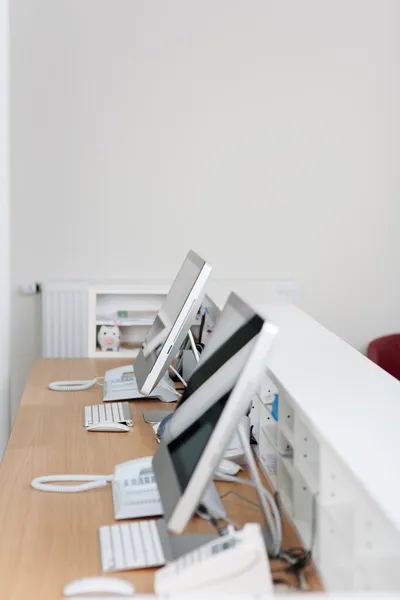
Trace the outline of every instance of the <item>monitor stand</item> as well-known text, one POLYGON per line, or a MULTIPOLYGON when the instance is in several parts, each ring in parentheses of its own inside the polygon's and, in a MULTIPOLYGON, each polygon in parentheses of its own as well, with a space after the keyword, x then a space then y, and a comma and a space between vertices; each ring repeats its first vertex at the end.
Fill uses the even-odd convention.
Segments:
MULTIPOLYGON (((167 411, 143 411, 143 417, 146 423, 153 424, 159 423, 168 415, 174 411, 171 410, 167 411)), ((191 330, 189 330, 188 337, 195 361, 198 363, 200 358, 191 330)), ((159 390, 162 380, 158 385, 148 397, 153 398, 154 396, 158 398, 163 399, 160 395, 159 390)), ((178 401, 180 397, 179 393, 175 391, 176 397, 174 401, 178 401)), ((168 376, 168 371, 165 377, 168 377, 168 381, 171 381, 168 376)), ((171 391, 169 384, 168 386, 169 391, 171 391)), ((165 401, 171 401, 170 399, 165 401)), ((164 394, 166 393, 164 390, 164 394)))
POLYGON ((175 411, 172 409, 168 410, 161 410, 143 411, 143 417, 145 422, 151 425, 155 425, 159 423, 166 417, 173 413, 175 411))

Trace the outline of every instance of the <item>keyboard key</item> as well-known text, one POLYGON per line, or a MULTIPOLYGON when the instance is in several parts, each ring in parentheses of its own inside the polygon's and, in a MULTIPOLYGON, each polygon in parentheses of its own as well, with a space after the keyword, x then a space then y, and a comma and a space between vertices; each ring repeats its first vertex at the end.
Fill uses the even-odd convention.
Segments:
POLYGON ((105 406, 103 405, 99 405, 99 418, 101 422, 105 422, 106 421, 105 406))
POLYGON ((100 422, 99 413, 99 407, 98 405, 94 405, 92 408, 93 418, 93 423, 96 424, 100 422))
POLYGON ((144 546, 140 530, 140 521, 135 523, 130 523, 130 535, 134 549, 136 557, 136 562, 139 564, 146 564, 148 561, 147 557, 144 551, 144 546))
POLYGON ((153 535, 151 528, 151 522, 143 521, 141 525, 141 530, 142 537, 144 541, 144 550, 147 557, 147 560, 153 564, 157 562, 157 558, 155 551, 154 544, 152 539, 153 535))
POLYGON ((113 420, 112 408, 111 407, 108 403, 107 405, 105 405, 106 418, 106 422, 112 422, 113 420))
POLYGON ((111 527, 111 542, 113 550, 114 557, 114 561, 116 570, 122 570, 126 568, 125 558, 122 543, 122 539, 121 535, 120 526, 115 527, 111 527))
POLYGON ((165 564, 165 556, 162 547, 160 539, 155 520, 146 521, 152 531, 151 540, 154 545, 154 549, 156 557, 158 564, 165 564))
POLYGON ((120 526, 123 547, 124 547, 125 562, 127 568, 133 568, 137 562, 132 541, 131 532, 130 534, 129 522, 120 526))
POLYGON ((123 418, 123 420, 132 424, 132 416, 131 409, 129 403, 130 402, 122 402, 120 403, 121 407, 121 411, 123 418))
POLYGON ((111 528, 107 526, 99 528, 99 538, 101 553, 101 560, 102 570, 106 572, 115 570, 115 565, 114 556, 112 548, 111 537, 111 528))
POLYGON ((118 408, 118 404, 120 403, 113 403, 109 405, 107 405, 111 407, 114 421, 119 421, 120 417, 120 413, 118 408))
POLYGON ((92 407, 90 406, 85 406, 84 409, 84 425, 86 426, 92 424, 92 407))

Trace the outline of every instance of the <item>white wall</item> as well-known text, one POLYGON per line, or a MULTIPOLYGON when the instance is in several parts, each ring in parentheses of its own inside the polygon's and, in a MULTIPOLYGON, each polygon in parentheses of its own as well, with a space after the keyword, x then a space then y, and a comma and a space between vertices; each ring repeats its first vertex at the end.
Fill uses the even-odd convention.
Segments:
MULTIPOLYGON (((159 0, 14 0, 12 6, 12 203, 13 285, 31 279, 172 276, 190 245, 214 263, 218 276, 293 278, 300 284, 302 307, 356 347, 364 349, 371 337, 400 329, 399 233, 400 47, 398 32, 400 5, 397 0, 201 0, 159 0)), ((16 404, 29 361, 38 351, 38 300, 14 295, 13 399, 16 404)))
POLYGON ((0 316, 2 323, 1 327, 2 331, 0 349, 0 459, 7 442, 9 430, 9 350, 10 299, 9 272, 9 180, 9 5, 8 0, 0 0, 0 316))

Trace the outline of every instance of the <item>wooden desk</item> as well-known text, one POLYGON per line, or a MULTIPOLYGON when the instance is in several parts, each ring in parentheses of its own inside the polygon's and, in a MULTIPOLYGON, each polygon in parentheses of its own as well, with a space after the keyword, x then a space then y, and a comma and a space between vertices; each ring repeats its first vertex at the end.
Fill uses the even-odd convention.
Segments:
MULTIPOLYGON (((151 427, 144 422, 141 410, 159 408, 161 403, 149 401, 131 403, 134 425, 131 432, 122 434, 108 433, 87 433, 83 427, 83 405, 102 402, 102 390, 97 386, 82 392, 56 392, 48 390, 47 386, 50 381, 89 379, 103 375, 105 370, 116 366, 115 359, 90 359, 44 360, 35 363, 25 390, 9 442, 0 469, 0 574, 1 598, 9 600, 52 600, 62 597, 63 586, 75 578, 101 575, 97 530, 99 526, 114 523, 111 487, 74 494, 43 493, 32 489, 30 483, 35 476, 55 474, 112 474, 116 464, 135 458, 153 454, 157 446, 151 427)), ((262 521, 259 509, 231 495, 224 502, 230 517, 241 525, 247 520, 262 521)), ((142 570, 117 574, 134 583, 138 592, 152 592, 153 570, 142 570)), ((195 517, 186 531, 199 532, 212 531, 210 525, 195 517)), ((285 547, 298 545, 298 540, 288 523, 284 522, 285 547)), ((321 589, 316 573, 310 566, 305 576, 311 589, 321 589)), ((255 501, 255 493, 249 488, 242 488, 239 492, 255 501)), ((221 494, 233 488, 232 484, 218 483, 221 494)))

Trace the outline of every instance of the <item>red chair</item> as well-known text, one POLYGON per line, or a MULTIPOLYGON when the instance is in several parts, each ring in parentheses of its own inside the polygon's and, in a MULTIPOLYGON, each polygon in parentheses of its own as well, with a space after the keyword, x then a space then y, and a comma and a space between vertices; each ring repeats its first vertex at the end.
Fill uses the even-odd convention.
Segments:
POLYGON ((400 334, 394 334, 385 336, 372 341, 368 347, 367 354, 368 358, 374 362, 397 379, 400 379, 400 334))

